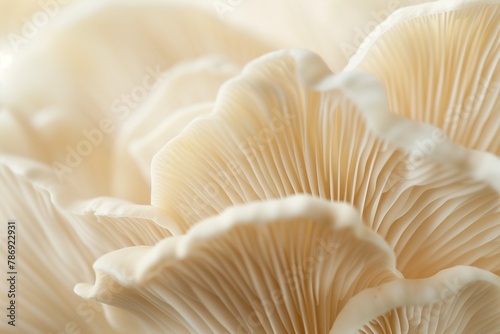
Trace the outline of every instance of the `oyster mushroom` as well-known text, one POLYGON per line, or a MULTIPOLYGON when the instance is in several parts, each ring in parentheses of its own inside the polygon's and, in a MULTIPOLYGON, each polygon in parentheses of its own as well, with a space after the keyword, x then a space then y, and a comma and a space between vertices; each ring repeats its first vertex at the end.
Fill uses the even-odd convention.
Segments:
POLYGON ((19 327, 25 332, 86 329, 100 332, 191 331, 332 332, 496 332, 498 325, 499 224, 499 175, 496 132, 498 123, 493 113, 499 102, 496 92, 498 37, 498 4, 491 1, 442 1, 398 12, 373 33, 346 70, 334 76, 317 56, 303 51, 286 51, 270 54, 246 66, 241 75, 224 84, 212 104, 220 83, 238 70, 203 73, 215 64, 198 57, 207 52, 224 52, 238 66, 272 48, 228 27, 202 12, 156 2, 136 3, 75 4, 13 64, 2 88, 2 151, 30 157, 40 163, 5 154, 0 157, 1 219, 19 218, 22 238, 20 258, 28 277, 20 281, 20 290, 29 292, 29 303, 19 304, 21 313, 28 315, 19 327), (110 112, 115 99, 142 81, 150 63, 158 62, 157 74, 175 64, 166 85, 158 88, 153 99, 130 107, 148 115, 132 115, 116 135, 116 154, 107 144, 81 167, 84 175, 62 185, 48 167, 69 141, 77 140, 82 126, 93 126, 110 112), (421 74, 412 70, 409 82, 393 70, 380 56, 382 51, 399 53, 402 40, 409 34, 432 42, 448 40, 423 56, 425 48, 404 55, 428 70, 433 83, 423 89, 421 74), (211 79, 186 101, 176 101, 169 96, 193 73, 192 80, 211 79), (147 175, 153 155, 153 205, 139 205, 115 198, 96 196, 110 193, 139 202, 147 196, 147 175), (114 171, 115 180, 109 184, 110 175, 94 172, 104 166, 138 164, 132 169, 114 171), (68 293, 76 282, 92 282, 91 262, 96 258, 96 285, 80 284, 74 289, 88 301, 68 293), (468 102, 471 95, 474 108, 465 118, 452 108, 468 102), (167 29, 172 23, 196 42, 186 42, 177 31, 167 29), (123 31, 134 31, 134 51, 123 31), (184 57, 197 58, 188 64, 177 64, 184 57), (194 28, 185 24, 186 17, 199 23, 194 28), (454 45, 466 45, 455 58, 454 45), (86 49, 85 40, 102 51, 86 49), (135 182, 118 183, 131 176, 135 182), (58 83, 47 88, 47 80, 58 83), (445 66, 451 62, 459 71, 445 66))
MULTIPOLYGON (((1 135, 0 150, 7 153, 29 157, 51 165, 61 181, 85 189, 86 197, 110 195, 147 205, 150 198, 149 180, 144 180, 131 160, 124 160, 123 150, 128 157, 130 129, 142 117, 133 115, 135 111, 146 112, 147 105, 141 107, 155 90, 166 89, 159 86, 182 67, 187 68, 191 61, 193 66, 192 81, 200 80, 205 98, 223 81, 214 74, 214 82, 208 83, 210 74, 203 74, 202 67, 209 71, 210 67, 224 73, 227 69, 216 69, 215 55, 225 55, 228 63, 238 66, 272 49, 268 46, 236 28, 230 29, 211 14, 188 6, 161 1, 107 1, 94 3, 78 2, 64 8, 38 36, 26 45, 1 77, 0 102, 1 135), (78 152, 79 145, 93 135, 95 141, 83 149, 84 155, 78 152), (133 181, 126 184, 120 180, 124 177, 133 181), (200 57, 198 64, 192 59, 200 57), (8 140, 15 135, 16 141, 8 140)), ((181 106, 173 104, 143 122, 152 126, 174 109, 181 106)), ((134 129, 135 137, 150 131, 142 124, 134 129)), ((194 91, 190 103, 197 102, 194 91)))
POLYGON ((225 81, 239 73, 239 66, 222 57, 211 55, 193 60, 182 62, 164 73, 162 78, 157 87, 143 103, 124 121, 122 126, 116 134, 112 162, 112 170, 117 171, 112 176, 112 193, 138 203, 150 201, 150 186, 151 182, 150 167, 153 156, 169 141, 182 131, 189 122, 197 117, 212 111, 215 98, 220 87, 225 81), (123 183, 123 179, 131 180, 123 183))
MULTIPOLYGON (((498 254, 500 227, 497 222, 500 206, 499 193, 482 181, 476 170, 432 156, 405 172, 405 176, 387 188, 393 174, 398 173, 399 155, 414 144, 403 137, 418 138, 419 134, 432 133, 436 128, 391 115, 383 107, 387 100, 382 85, 369 75, 347 72, 332 76, 318 56, 302 51, 280 51, 266 56, 248 65, 240 77, 233 79, 222 87, 212 114, 194 121, 155 156, 152 169, 152 204, 165 210, 186 231, 201 220, 217 214, 230 206, 261 200, 270 200, 303 193, 333 201, 348 201, 360 211, 366 224, 385 238, 397 255, 399 270, 408 278, 424 278, 454 265, 473 265, 499 274, 500 266, 498 254), (391 127, 383 128, 384 117, 391 127)), ((473 152, 447 141, 448 147, 461 152, 456 158, 470 159, 469 154, 477 154, 489 159, 488 153, 473 152)))
MULTIPOLYGON (((72 293, 73 287, 85 277, 90 281, 94 277, 91 267, 95 259, 113 250, 135 245, 152 245, 178 232, 174 223, 160 210, 147 206, 137 205, 117 198, 105 197, 86 199, 78 191, 60 182, 49 167, 38 162, 13 156, 4 155, 0 156, 0 183, 2 189, 0 203, 0 218, 5 222, 14 220, 16 224, 16 272, 18 273, 15 286, 17 320, 14 330, 29 333, 60 331, 85 331, 113 333, 105 315, 107 311, 99 303, 85 301, 72 293)), ((7 260, 7 235, 2 233, 0 240, 0 256, 7 260)), ((0 327, 3 333, 11 333, 12 327, 2 320, 0 327)), ((8 280, 2 279, 0 287, 3 291, 9 291, 8 280)), ((1 300, 2 306, 8 300, 5 295, 1 300)), ((109 297, 109 292, 101 291, 102 296, 109 297)))
POLYGON ((48 106, 58 106, 73 112, 87 113, 97 122, 111 110, 113 100, 131 91, 149 74, 156 79, 162 72, 178 62, 208 54, 223 54, 241 65, 273 49, 238 29, 229 29, 219 20, 209 13, 179 4, 154 0, 140 1, 126 0, 122 1, 87 2, 79 1, 65 9, 64 15, 57 16, 39 37, 28 43, 5 73, 5 84, 0 93, 2 105, 8 108, 25 112, 34 112, 48 106), (55 85, 45 85, 51 79, 55 85), (31 73, 38 73, 35 78, 31 73))
POLYGON ((357 333, 361 334, 396 333, 496 333, 500 327, 500 318, 497 313, 500 306, 500 277, 488 272, 472 267, 460 266, 444 270, 429 278, 417 280, 395 280, 375 288, 366 289, 351 299, 339 315, 330 333, 357 333))
POLYGON ((93 265, 98 277, 95 285, 80 284, 74 290, 81 296, 128 310, 139 317, 142 331, 188 333, 306 333, 328 333, 339 311, 348 303, 349 298, 365 288, 374 287, 401 277, 395 268, 395 256, 382 238, 362 224, 357 213, 351 206, 343 203, 332 203, 307 196, 295 196, 287 199, 253 203, 228 209, 221 214, 201 222, 183 236, 168 238, 153 247, 139 247, 122 249, 101 258, 93 265), (99 291, 108 289, 113 283, 121 287, 110 302, 99 296, 99 291))
POLYGON ((468 148, 500 155, 500 138, 497 134, 500 128, 500 118, 497 113, 500 108, 500 69, 498 65, 498 56, 500 52, 500 32, 498 24, 500 17, 500 6, 498 1, 482 0, 478 1, 439 1, 414 7, 404 8, 398 11, 376 29, 364 42, 350 60, 346 70, 360 70, 374 75, 382 80, 388 92, 391 112, 422 122, 432 124, 442 129, 450 139, 468 148))

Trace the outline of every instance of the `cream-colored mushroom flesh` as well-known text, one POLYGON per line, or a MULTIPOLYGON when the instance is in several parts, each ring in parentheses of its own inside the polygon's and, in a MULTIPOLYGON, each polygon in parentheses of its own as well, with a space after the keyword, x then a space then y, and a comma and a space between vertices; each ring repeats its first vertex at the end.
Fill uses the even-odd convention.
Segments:
POLYGON ((497 333, 500 327, 500 318, 498 314, 500 307, 500 277, 488 272, 472 267, 458 266, 443 271, 427 279, 413 280, 396 280, 375 288, 366 289, 350 300, 337 319, 330 334, 343 333, 374 334, 391 333, 395 334, 412 333, 438 334, 445 333, 497 333))
MULTIPOLYGON (((72 293, 74 286, 83 280, 93 280, 92 264, 97 258, 111 251, 139 244, 152 245, 178 232, 175 226, 161 210, 148 206, 142 206, 114 198, 104 197, 84 200, 77 189, 72 189, 57 179, 50 167, 30 160, 12 156, 3 155, 0 160, 0 219, 5 222, 16 221, 16 256, 17 278, 15 286, 17 320, 15 330, 20 333, 49 333, 57 329, 63 331, 69 328, 78 328, 82 331, 96 333, 102 332, 113 333, 106 320, 102 305, 96 303, 85 301, 72 293)), ((8 259, 7 234, 0 235, 0 257, 8 259)), ((0 289, 6 292, 1 302, 7 301, 7 292, 11 288, 9 280, 5 278, 0 281, 0 289)), ((2 321, 0 328, 3 333, 12 333, 7 321, 2 321)))
POLYGON ((440 1, 399 10, 369 35, 347 67, 348 70, 361 70, 377 76, 383 81, 389 93, 391 112, 416 120, 432 124, 442 129, 450 139, 466 147, 491 152, 500 156, 500 118, 497 113, 500 108, 500 69, 498 65, 500 50, 500 29, 498 23, 500 19, 500 4, 496 1, 440 1))
POLYGON ((228 209, 220 215, 199 223, 184 236, 165 239, 153 247, 139 247, 123 249, 106 255, 93 264, 98 278, 94 286, 80 285, 75 288, 79 295, 128 310, 141 317, 144 331, 163 331, 181 333, 328 333, 337 315, 351 296, 368 287, 374 287, 402 276, 395 269, 394 255, 383 239, 363 225, 358 214, 348 204, 332 203, 307 196, 299 196, 286 199, 254 203, 228 209), (117 291, 111 299, 102 297, 99 292, 112 288, 117 291))
MULTIPOLYGON (((152 169, 152 204, 166 210, 184 230, 230 206, 258 200, 269 200, 304 193, 333 201, 348 201, 361 212, 366 225, 383 236, 396 253, 399 269, 408 277, 426 277, 452 265, 473 265, 500 273, 500 260, 497 254, 500 227, 497 222, 500 206, 498 193, 488 186, 490 179, 473 166, 474 162, 495 159, 484 153, 469 151, 448 140, 438 129, 389 114, 386 95, 382 84, 372 77, 361 73, 347 72, 333 76, 318 57, 305 51, 284 51, 265 56, 248 65, 240 76, 224 85, 219 94, 212 114, 194 121, 155 156, 152 169), (436 153, 418 158, 420 141, 434 141, 436 153)), ((489 167, 495 174, 495 161, 489 167)))
MULTIPOLYGON (((500 334, 500 0, 401 0, 396 3, 378 0, 354 10, 350 1, 333 0, 313 5, 299 0, 264 2, 185 0, 107 0, 103 1, 75 1, 57 9, 58 13, 20 49, 0 43, 0 221, 16 223, 16 329, 20 333, 173 333, 500 334), (357 35, 347 49, 357 50, 352 58, 334 58, 346 51, 344 40, 370 15, 375 18, 363 43, 357 35), (280 18, 251 28, 256 22, 273 16, 285 3, 290 5, 280 18), (235 7, 224 15, 218 6, 223 2, 235 7), (305 47, 320 53, 283 47, 305 47)), ((11 248, 6 230, 0 231, 0 259, 10 258, 11 248)), ((21 29, 19 22, 1 11, 0 29, 21 29)), ((34 0, 21 5, 0 5, 34 13, 34 0)), ((12 283, 0 279, 1 302, 12 283)), ((3 319, 0 332, 11 333, 12 327, 3 319)))

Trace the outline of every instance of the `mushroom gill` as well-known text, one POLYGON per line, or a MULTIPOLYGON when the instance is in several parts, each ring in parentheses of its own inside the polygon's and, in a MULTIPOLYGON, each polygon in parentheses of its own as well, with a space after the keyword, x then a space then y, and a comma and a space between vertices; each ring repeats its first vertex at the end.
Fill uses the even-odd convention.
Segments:
POLYGON ((183 236, 168 238, 153 246, 125 248, 101 257, 94 265, 97 276, 95 285, 81 284, 74 289, 81 296, 127 310, 140 317, 143 331, 156 332, 195 333, 328 333, 338 314, 351 297, 360 291, 402 277, 395 267, 395 256, 382 238, 362 224, 359 216, 351 206, 343 203, 333 203, 303 195, 280 200, 252 203, 227 209, 221 214, 199 223, 183 236), (114 286, 116 292, 111 300, 102 297, 99 292, 114 286))
MULTIPOLYGON (((213 112, 192 122, 175 138, 163 147, 153 160, 152 173, 152 204, 166 210, 185 231, 199 221, 222 212, 225 208, 254 201, 283 198, 296 194, 307 194, 328 200, 349 202, 361 212, 365 224, 381 235, 396 252, 399 270, 408 278, 427 277, 453 265, 472 265, 500 273, 500 259, 498 253, 500 227, 497 222, 500 211, 499 194, 488 185, 493 183, 470 164, 489 159, 489 154, 470 151, 451 142, 435 128, 390 114, 387 109, 387 99, 382 85, 371 76, 355 72, 346 72, 332 76, 322 61, 316 56, 304 51, 281 51, 261 58, 248 65, 240 76, 227 82, 220 91, 213 112), (414 162, 412 155, 419 146, 419 141, 427 141, 438 138, 434 145, 438 154, 430 154, 414 162)), ((488 166, 495 173, 496 163, 488 166)))
POLYGON ((500 308, 500 277, 489 272, 473 267, 459 266, 444 270, 427 279, 409 280, 395 280, 375 288, 366 289, 351 299, 339 315, 330 333, 335 334, 345 333, 371 334, 394 333, 392 334, 415 333, 437 334, 446 333, 466 334, 471 333, 497 333, 500 327, 500 318, 497 313, 500 308))
POLYGON ((382 80, 388 92, 391 112, 441 128, 451 140, 469 148, 500 155, 500 118, 498 114, 500 107, 500 68, 499 64, 500 46, 500 5, 498 1, 485 0, 473 1, 446 1, 442 0, 418 6, 404 8, 397 11, 369 35, 348 64, 347 70, 359 70, 372 74, 382 80))

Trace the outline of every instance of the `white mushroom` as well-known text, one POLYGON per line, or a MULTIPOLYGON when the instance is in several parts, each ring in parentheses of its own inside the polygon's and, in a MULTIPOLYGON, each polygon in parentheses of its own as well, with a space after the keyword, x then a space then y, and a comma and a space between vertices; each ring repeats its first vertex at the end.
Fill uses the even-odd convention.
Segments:
POLYGON ((58 106, 74 113, 83 112, 92 116, 97 122, 111 111, 113 99, 130 92, 150 73, 149 83, 154 82, 160 73, 178 62, 208 54, 221 54, 238 63, 242 64, 273 49, 235 28, 229 30, 220 20, 209 13, 179 4, 174 5, 168 1, 149 0, 145 1, 124 0, 91 2, 80 1, 66 8, 64 14, 56 17, 40 36, 26 45, 5 73, 4 84, 0 93, 3 106, 25 112, 33 112, 48 106, 58 106))
MULTIPOLYGON (((168 238, 154 246, 129 248, 110 253, 99 259, 94 265, 97 275, 95 286, 81 284, 74 289, 79 295, 127 310, 140 318, 142 332, 208 333, 328 333, 338 314, 351 297, 360 291, 402 277, 395 269, 395 257, 383 239, 363 225, 357 213, 348 204, 332 203, 307 196, 296 196, 288 199, 249 204, 228 209, 220 215, 201 222, 183 236, 168 238), (108 291, 111 287, 114 291, 112 298, 100 296, 100 291, 108 291)), ((127 326, 126 322, 115 325, 127 326)))
POLYGON ((330 333, 334 334, 339 333, 377 334, 388 333, 398 334, 407 333, 425 333, 429 334, 452 333, 497 333, 500 327, 500 318, 498 314, 500 307, 500 277, 488 272, 472 267, 460 266, 444 270, 430 278, 417 280, 396 280, 377 287, 364 290, 351 299, 339 315, 330 333))
MULTIPOLYGON (((83 200, 83 196, 77 191, 60 182, 48 166, 35 162, 13 156, 3 155, 0 159, 0 218, 6 227, 7 222, 14 220, 16 224, 16 256, 14 261, 17 274, 15 283, 17 320, 15 330, 27 333, 85 330, 95 332, 111 332, 101 305, 97 303, 85 301, 72 293, 73 287, 83 279, 92 280, 94 276, 91 267, 96 258, 111 251, 125 247, 137 245, 152 245, 178 231, 176 227, 162 211, 148 206, 142 206, 114 198, 106 197, 83 200)), ((7 268, 7 243, 7 234, 3 232, 0 238, 0 255, 4 260, 7 268)), ((1 302, 7 301, 7 292, 10 288, 9 281, 5 278, 0 281, 0 289, 6 293, 1 302)), ((0 324, 2 332, 9 333, 12 327, 3 320, 0 324)))
MULTIPOLYGON (((295 41, 321 51, 324 60, 312 52, 293 49, 268 54, 248 64, 238 77, 240 66, 282 44, 271 46, 205 12, 166 0, 156 1, 109 0, 97 2, 78 1, 66 8, 4 70, 3 49, 0 58, 0 221, 18 221, 18 328, 21 332, 214 333, 497 333, 500 326, 500 136, 500 83, 500 1, 447 0, 399 10, 373 31, 344 71, 331 74, 345 59, 329 59, 337 44, 316 43, 344 36, 344 31, 330 29, 320 36, 333 14, 323 11, 336 1, 318 5, 303 15, 306 32, 295 41), (86 146, 85 158, 69 168, 71 176, 63 182, 54 162, 64 161, 67 150, 86 146), (106 139, 94 131, 103 125, 115 132, 106 139), (153 205, 148 204, 151 181, 153 205)), ((0 258, 7 258, 6 235, 0 232, 0 258)), ((0 281, 0 291, 8 291, 9 280, 0 281)), ((360 22, 341 15, 351 25, 360 22)), ((1 321, 0 332, 11 328, 1 321)))
POLYGON ((370 76, 346 72, 333 77, 319 57, 303 51, 284 51, 265 56, 246 67, 242 75, 223 86, 211 115, 194 121, 155 156, 152 172, 152 204, 166 210, 184 230, 206 218, 219 213, 229 206, 260 200, 268 200, 303 193, 334 201, 347 201, 360 210, 367 225, 383 236, 396 252, 399 270, 408 278, 427 277, 453 265, 474 265, 500 274, 500 260, 498 253, 500 226, 497 221, 500 210, 499 194, 482 181, 475 168, 463 166, 460 159, 471 161, 474 153, 483 158, 482 153, 468 151, 447 140, 447 147, 463 153, 456 155, 430 155, 413 164, 402 158, 407 152, 396 148, 395 143, 408 150, 416 145, 404 137, 417 138, 431 134, 437 129, 391 115, 383 108, 386 98, 383 87, 370 76))
MULTIPOLYGON (((150 169, 153 156, 169 141, 182 131, 187 124, 197 117, 212 111, 214 102, 220 86, 228 79, 236 75, 239 71, 238 66, 219 56, 210 55, 191 61, 182 62, 164 73, 157 86, 138 108, 136 112, 132 113, 124 120, 121 128, 116 131, 112 162, 112 168, 111 193, 117 194, 132 201, 147 204, 150 200, 150 169), (125 178, 130 182, 122 182, 125 178)), ((119 108, 127 106, 122 103, 119 108)))
POLYGON ((29 157, 51 165, 60 180, 83 190, 86 196, 112 195, 146 205, 150 198, 149 178, 142 178, 135 163, 129 159, 131 136, 142 136, 150 131, 177 108, 215 97, 217 88, 240 65, 270 50, 265 44, 234 28, 230 29, 210 13, 179 4, 161 1, 103 1, 90 3, 82 1, 60 9, 61 13, 18 53, 13 54, 14 60, 1 77, 0 102, 0 151, 29 157), (136 110, 139 114, 148 113, 147 100, 154 91, 164 89, 164 94, 175 94, 179 104, 172 101, 159 112, 159 108, 153 108, 148 115, 133 115, 136 110), (176 82, 178 91, 188 86, 188 77, 191 83, 182 95, 167 86, 176 82), (221 60, 221 54, 229 60, 221 60), (224 67, 224 62, 232 65, 224 67), (191 94, 185 92, 191 88, 191 94))
POLYGON ((432 124, 442 129, 450 139, 468 148, 490 152, 500 156, 500 136, 497 135, 500 129, 500 68, 498 64, 500 51, 500 6, 498 1, 480 0, 478 1, 440 1, 419 6, 404 8, 398 11, 381 25, 368 37, 347 66, 347 70, 357 69, 373 74, 383 81, 388 91, 391 112, 419 121, 432 124))

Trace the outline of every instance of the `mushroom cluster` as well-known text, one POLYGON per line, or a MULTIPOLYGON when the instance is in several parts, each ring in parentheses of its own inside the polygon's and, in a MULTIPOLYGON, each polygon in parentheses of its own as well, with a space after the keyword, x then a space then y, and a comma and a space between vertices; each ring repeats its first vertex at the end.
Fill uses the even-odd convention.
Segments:
MULTIPOLYGON (((280 43, 264 38, 261 29, 251 30, 252 15, 239 26, 224 18, 246 4, 239 1, 214 1, 210 6, 178 3, 172 0, 76 2, 66 6, 54 0, 50 8, 55 16, 37 37, 29 40, 20 33, 5 34, 12 44, 2 50, 19 51, 0 60, 9 63, 0 73, 0 220, 16 226, 16 234, 0 231, 0 258, 15 256, 14 296, 0 299, 3 311, 15 304, 14 317, 0 322, 1 333, 422 333, 500 334, 500 45, 500 0, 444 0, 397 8, 370 32, 347 63, 331 59, 328 47, 297 39, 280 43)), ((313 12, 307 26, 318 42, 334 36, 315 25, 313 12)), ((0 293, 12 290, 12 282, 1 280, 0 293)), ((334 0, 331 9, 342 7, 334 0)))

